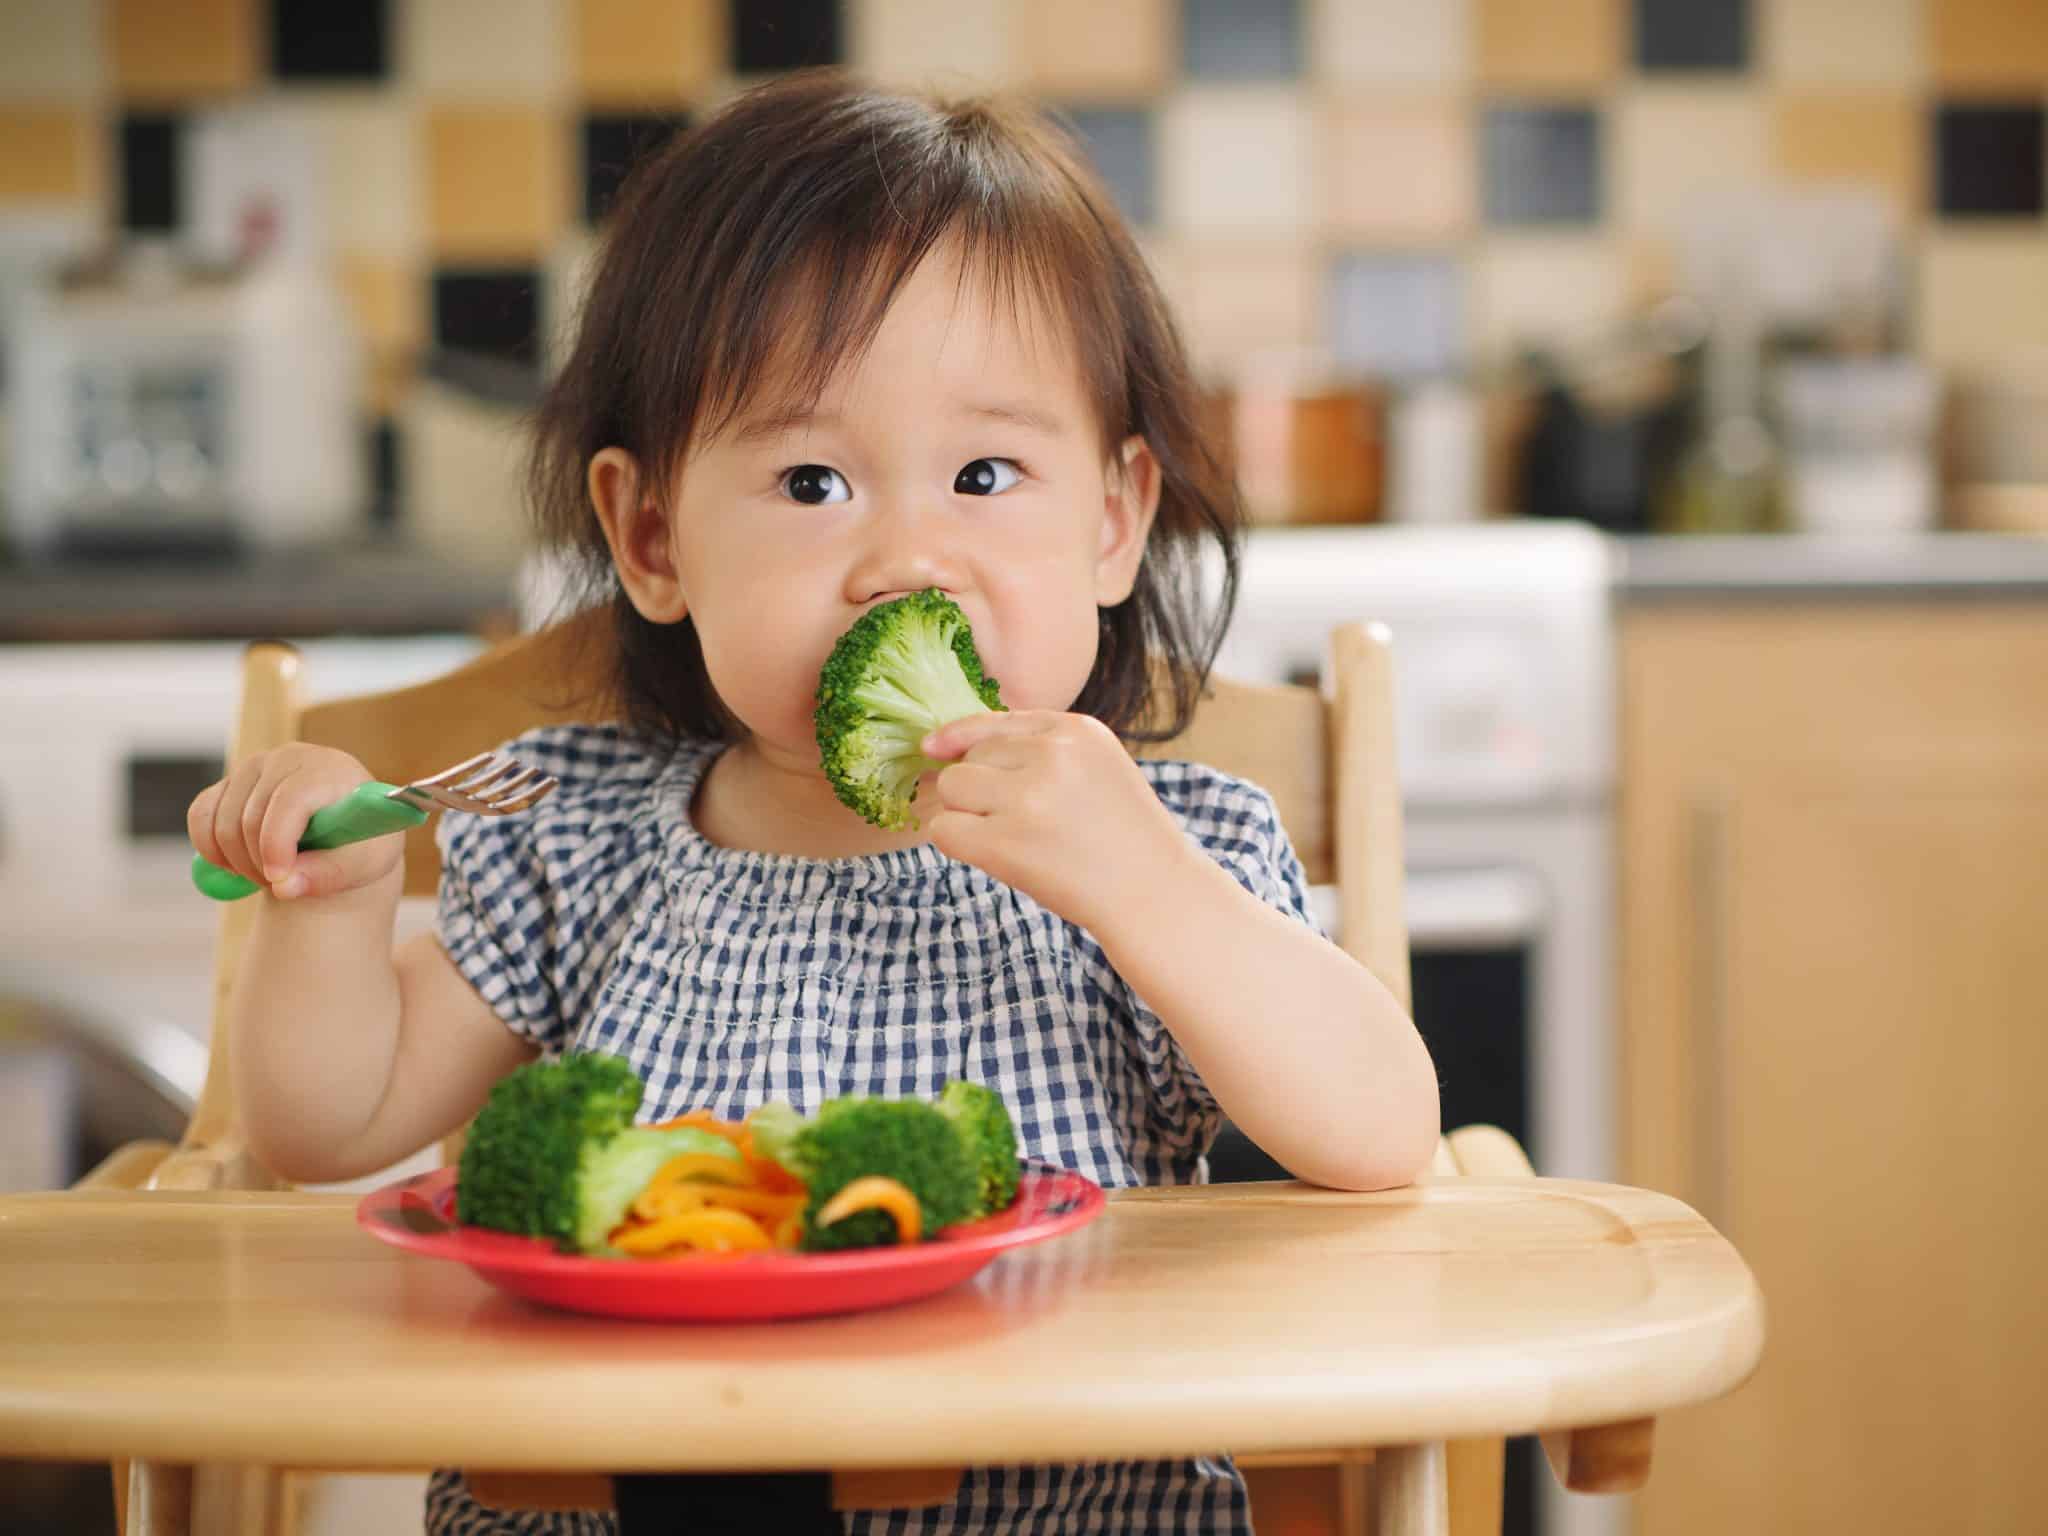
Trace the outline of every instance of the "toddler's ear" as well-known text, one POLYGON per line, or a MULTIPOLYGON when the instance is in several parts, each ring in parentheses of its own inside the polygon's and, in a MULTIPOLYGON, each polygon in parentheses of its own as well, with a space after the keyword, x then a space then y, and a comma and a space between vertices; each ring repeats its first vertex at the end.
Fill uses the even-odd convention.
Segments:
POLYGON ((1157 509, 1161 486, 1160 465, 1145 439, 1134 435, 1124 440, 1109 468, 1096 565, 1095 600, 1100 607, 1114 607, 1130 596, 1157 509))
POLYGON ((622 587, 638 613, 653 623, 677 623, 689 612, 677 570, 668 519, 645 481, 636 458, 621 448, 608 447, 593 456, 587 474, 588 492, 604 532, 622 587))

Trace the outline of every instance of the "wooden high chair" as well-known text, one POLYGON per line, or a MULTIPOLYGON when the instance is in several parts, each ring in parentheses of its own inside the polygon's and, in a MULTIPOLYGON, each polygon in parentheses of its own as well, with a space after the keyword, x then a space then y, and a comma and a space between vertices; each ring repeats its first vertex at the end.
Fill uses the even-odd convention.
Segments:
MULTIPOLYGON (((1392 729, 1391 662, 1384 630, 1356 624, 1334 632, 1329 690, 1213 682, 1187 732, 1146 754, 1206 762, 1263 785, 1272 795, 1311 881, 1339 887, 1342 942, 1406 1004, 1409 997, 1401 818, 1392 729)), ((610 674, 609 616, 591 613, 499 647, 444 678, 392 693, 299 707, 297 653, 277 644, 251 647, 229 761, 300 738, 346 749, 388 782, 407 782, 543 724, 616 717, 602 682, 610 674)), ((1371 1497, 1372 1450, 1334 1448, 1318 1455, 1241 1458, 1256 1499, 1300 1505, 1305 1482, 1328 1530, 1476 1534, 1500 1528, 1502 1441, 1484 1440, 1379 1452, 1377 1499, 1371 1497)), ((212 1051, 202 1098, 178 1148, 140 1143, 117 1152, 85 1181, 105 1188, 272 1189, 279 1183, 245 1148, 233 1099, 225 1005, 255 908, 252 900, 225 907, 216 959, 212 1051)), ((125 1529, 184 1529, 199 1506, 238 1536, 288 1536, 295 1524, 294 1474, 278 1469, 223 1467, 177 1468, 138 1463, 113 1469, 125 1529)), ((1608 1490, 1639 1486, 1648 1468, 1647 1422, 1549 1438, 1553 1466, 1572 1488, 1608 1490)), ((468 1473, 473 1492, 500 1508, 608 1508, 608 1479, 523 1468, 468 1473)), ((956 1467, 837 1473, 832 1489, 840 1509, 943 1503, 958 1484, 956 1467)), ((1487 1126, 1456 1131, 1440 1144, 1432 1176, 1529 1174, 1528 1162, 1511 1138, 1487 1126)), ((439 875, 430 826, 406 835, 405 887, 408 895, 431 896, 439 875)), ((452 1161, 460 1136, 444 1146, 452 1161)))

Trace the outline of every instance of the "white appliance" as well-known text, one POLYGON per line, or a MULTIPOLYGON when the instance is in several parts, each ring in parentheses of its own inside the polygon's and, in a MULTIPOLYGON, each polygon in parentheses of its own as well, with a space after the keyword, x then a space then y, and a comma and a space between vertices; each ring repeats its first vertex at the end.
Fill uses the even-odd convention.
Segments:
MULTIPOLYGON (((92 1041, 96 1050, 133 1049, 135 1070, 171 1094, 196 1095, 204 1068, 203 1043, 209 1033, 211 964, 220 909, 191 888, 185 810, 193 795, 216 777, 239 699, 241 645, 230 642, 130 645, 0 645, 0 884, 0 998, 92 1041)), ((481 642, 464 634, 309 642, 301 645, 308 699, 390 689, 448 671, 477 653, 481 642)))
MULTIPOLYGON (((1617 1174, 1617 1048, 1613 988, 1614 661, 1611 616, 1612 547, 1593 530, 1570 523, 1484 523, 1461 526, 1257 530, 1247 541, 1238 606, 1217 669, 1246 680, 1303 681, 1320 675, 1331 628, 1352 619, 1384 621, 1392 635, 1415 1015, 1440 1068, 1446 1126, 1492 1121, 1516 1134, 1543 1175, 1612 1180, 1617 1174)), ((1525 1441, 1511 1444, 1506 1530, 1589 1536, 1626 1528, 1626 1502, 1562 1494, 1525 1441)), ((1323 920, 1335 930, 1334 891, 1323 891, 1323 920)))

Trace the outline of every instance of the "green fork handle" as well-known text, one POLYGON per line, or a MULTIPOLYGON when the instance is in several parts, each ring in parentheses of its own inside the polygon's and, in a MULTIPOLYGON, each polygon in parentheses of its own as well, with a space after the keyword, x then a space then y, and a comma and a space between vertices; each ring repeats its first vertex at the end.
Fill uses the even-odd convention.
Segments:
MULTIPOLYGON (((428 814, 403 800, 390 798, 396 786, 371 780, 359 786, 346 797, 315 811, 297 845, 300 850, 325 850, 423 825, 428 814)), ((221 868, 195 853, 192 864, 192 883, 203 894, 217 901, 239 900, 262 888, 239 874, 221 868)))

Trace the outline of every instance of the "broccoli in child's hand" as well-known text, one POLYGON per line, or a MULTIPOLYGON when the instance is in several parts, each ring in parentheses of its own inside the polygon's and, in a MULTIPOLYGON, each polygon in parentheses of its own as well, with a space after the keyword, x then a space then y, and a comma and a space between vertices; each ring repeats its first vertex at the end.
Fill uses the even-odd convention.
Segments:
POLYGON ((958 1080, 948 1083, 935 1103, 940 1112, 952 1120, 974 1159, 977 1176, 977 1218, 1007 1209, 1016 1197, 1019 1188, 1018 1143, 1013 1122, 1001 1097, 985 1085, 958 1080))
POLYGON ((840 1098, 827 1102, 809 1119, 784 1102, 765 1105, 748 1118, 755 1153, 778 1162, 807 1185, 803 1244, 813 1251, 873 1246, 897 1241, 894 1221, 882 1211, 864 1210, 822 1226, 817 1217, 839 1192, 861 1178, 895 1179, 917 1199, 924 1234, 1006 1208, 1017 1193, 1016 1139, 1006 1108, 992 1090, 957 1082, 935 1104, 913 1099, 840 1098))
POLYGON ((621 1059, 595 1054, 577 1053, 520 1067, 497 1084, 471 1126, 459 1165, 457 1218, 461 1223, 553 1240, 563 1251, 603 1252, 630 1205, 668 1160, 683 1153, 708 1153, 745 1167, 738 1150, 728 1139, 694 1127, 643 1128, 632 1124, 644 1089, 633 1069, 621 1059))
POLYGON ((878 828, 905 829, 918 825, 910 810, 920 775, 943 765, 922 755, 921 742, 931 731, 968 715, 1003 709, 996 680, 985 676, 964 613, 936 587, 883 603, 866 613, 839 639, 821 671, 814 722, 825 771, 839 799, 878 828))

